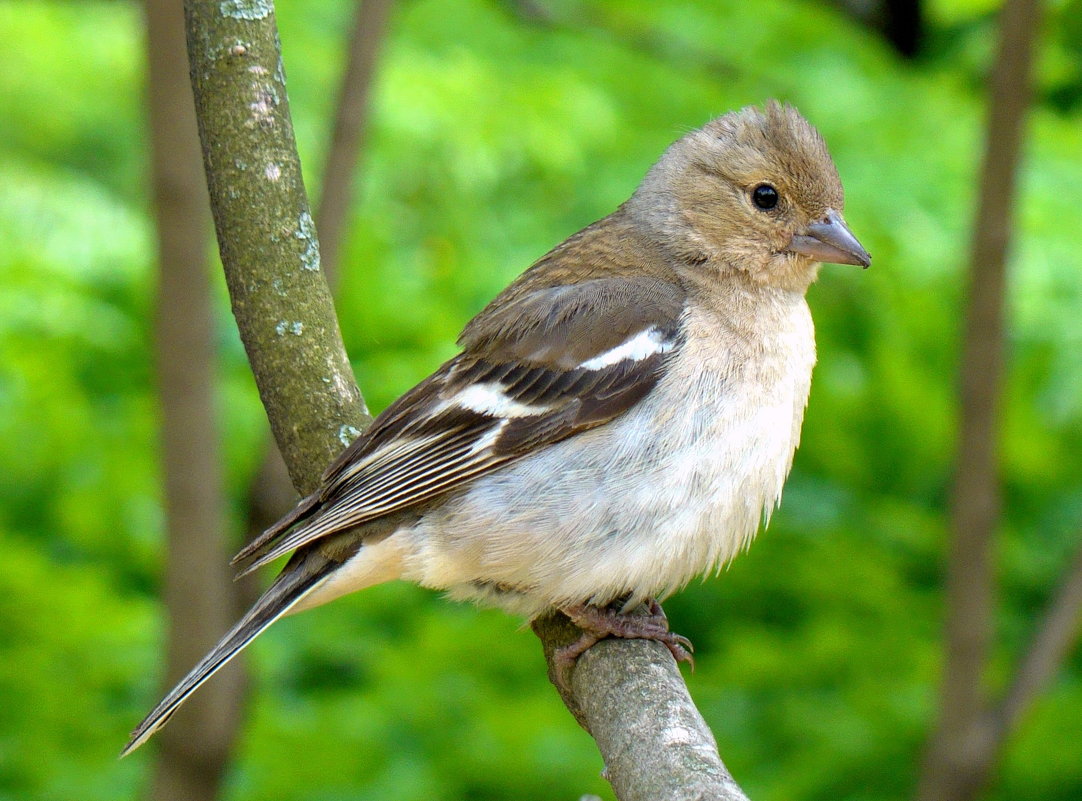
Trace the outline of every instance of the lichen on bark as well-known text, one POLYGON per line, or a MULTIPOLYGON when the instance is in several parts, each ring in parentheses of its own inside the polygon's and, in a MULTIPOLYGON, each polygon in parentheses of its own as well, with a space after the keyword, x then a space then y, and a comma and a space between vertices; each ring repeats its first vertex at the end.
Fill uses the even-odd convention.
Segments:
POLYGON ((234 315, 271 425, 295 486, 302 492, 313 490, 324 467, 343 446, 340 431, 361 428, 368 416, 344 349, 328 286, 319 268, 319 246, 301 174, 290 116, 273 5, 269 0, 189 0, 185 4, 191 72, 216 229, 234 315))

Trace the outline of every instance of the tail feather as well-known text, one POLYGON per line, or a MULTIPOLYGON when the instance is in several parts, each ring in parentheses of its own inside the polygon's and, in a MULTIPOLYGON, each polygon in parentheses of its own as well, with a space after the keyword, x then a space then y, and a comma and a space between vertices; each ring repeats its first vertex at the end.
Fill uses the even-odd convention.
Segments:
POLYGON ((133 731, 120 756, 126 756, 144 743, 161 728, 194 691, 266 629, 315 588, 339 563, 328 560, 311 570, 305 563, 288 566, 246 614, 182 680, 173 688, 133 731))

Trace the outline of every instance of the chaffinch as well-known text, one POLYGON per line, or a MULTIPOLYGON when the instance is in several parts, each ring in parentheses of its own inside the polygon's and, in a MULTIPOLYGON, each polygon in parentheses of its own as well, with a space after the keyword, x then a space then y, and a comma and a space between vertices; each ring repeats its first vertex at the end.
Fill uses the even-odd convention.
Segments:
POLYGON ((143 744, 204 681, 279 617, 390 579, 407 579, 459 598, 493 604, 530 619, 560 609, 587 631, 562 657, 569 662, 601 636, 647 637, 665 643, 678 659, 686 657, 687 640, 669 632, 656 602, 703 572, 718 568, 747 546, 779 500, 798 440, 816 355, 812 320, 804 295, 823 261, 869 266, 870 257, 842 220, 843 188, 821 136, 794 108, 772 103, 723 115, 671 145, 625 204, 554 248, 517 279, 467 325, 459 340, 462 351, 385 410, 328 469, 319 490, 241 551, 234 561, 246 573, 292 552, 284 570, 245 616, 136 728, 124 754, 143 744), (621 614, 642 601, 652 605, 651 617, 621 614))

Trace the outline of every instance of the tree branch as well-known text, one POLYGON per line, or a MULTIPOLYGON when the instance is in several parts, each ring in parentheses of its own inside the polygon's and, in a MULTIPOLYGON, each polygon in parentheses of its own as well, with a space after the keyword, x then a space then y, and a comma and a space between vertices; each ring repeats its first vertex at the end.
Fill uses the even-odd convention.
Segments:
POLYGON ((1061 666, 1071 647, 1082 631, 1082 546, 1080 546, 1042 617, 1036 634, 1020 663, 1012 683, 996 713, 994 734, 998 746, 1004 741, 1032 703, 1035 697, 1061 666))
MULTIPOLYGON (((327 286, 319 269, 318 246, 307 207, 289 116, 271 0, 186 0, 190 60, 205 161, 223 264, 236 318, 274 432, 295 485, 304 493, 315 487, 321 471, 347 438, 342 433, 364 423, 365 412, 341 342, 327 286)), ((648 641, 602 642, 583 656, 573 678, 574 697, 568 704, 595 736, 620 799, 645 799, 648 788, 659 788, 653 797, 745 799, 725 772, 714 744, 667 651, 648 641)), ((577 631, 567 623, 562 633, 543 622, 537 626, 549 658, 554 644, 577 631)))
MULTIPOLYGON (((359 0, 348 47, 347 64, 340 87, 333 131, 323 172, 322 187, 315 218, 320 247, 323 272, 332 289, 338 276, 338 265, 358 162, 363 150, 369 112, 369 100, 378 57, 386 31, 393 0, 359 0)), ((247 542, 275 523, 289 508, 296 498, 280 453, 275 443, 268 437, 261 462, 248 491, 246 530, 247 542)))
POLYGON ((321 271, 318 242, 302 179, 290 116, 271 0, 186 0, 185 7, 190 65, 205 166, 220 250, 234 315, 275 437, 295 486, 303 493, 313 490, 325 465, 358 433, 367 413, 346 355, 327 284, 321 271))
MULTIPOLYGON (((675 660, 662 644, 643 640, 622 640, 611 638, 597 643, 580 657, 571 676, 571 694, 560 693, 568 709, 595 740, 605 762, 604 775, 621 801, 698 801, 705 798, 720 801, 748 801, 723 764, 714 737, 693 702, 675 660)), ((575 641, 583 632, 561 613, 534 621, 532 628, 542 642, 551 679, 556 687, 553 655, 556 650, 575 641)))
POLYGON ((323 173, 322 188, 317 209, 316 221, 322 252, 323 269, 332 285, 335 280, 357 162, 363 149, 370 107, 369 99, 376 65, 394 0, 359 0, 348 49, 347 64, 340 89, 332 138, 323 173))

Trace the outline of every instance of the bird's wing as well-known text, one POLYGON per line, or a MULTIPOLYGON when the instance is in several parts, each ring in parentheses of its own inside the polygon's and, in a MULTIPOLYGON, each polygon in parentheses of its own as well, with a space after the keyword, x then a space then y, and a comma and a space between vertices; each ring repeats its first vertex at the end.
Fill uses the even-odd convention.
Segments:
POLYGON ((667 355, 678 343, 684 294, 678 285, 661 280, 618 277, 535 290, 480 314, 462 334, 464 351, 385 410, 325 472, 321 489, 301 502, 294 511, 247 546, 234 560, 247 572, 321 538, 430 499, 532 451, 614 419, 647 395, 658 382, 667 355))

